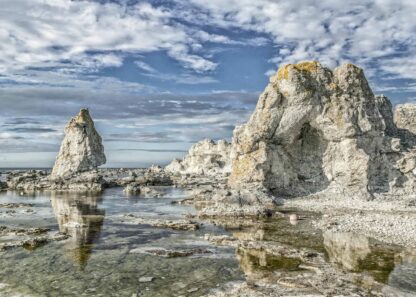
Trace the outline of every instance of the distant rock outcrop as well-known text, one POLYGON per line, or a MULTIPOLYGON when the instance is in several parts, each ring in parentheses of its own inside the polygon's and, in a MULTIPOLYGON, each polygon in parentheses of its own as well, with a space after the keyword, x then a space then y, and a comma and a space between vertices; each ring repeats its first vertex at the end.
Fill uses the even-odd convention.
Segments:
POLYGON ((94 127, 94 123, 89 113, 88 109, 81 109, 78 115, 72 118, 66 126, 65 129, 65 137, 61 145, 61 147, 51 174, 51 178, 69 178, 75 174, 95 169, 106 162, 106 158, 104 153, 104 149, 101 138, 94 127))
POLYGON ((219 140, 217 144, 212 140, 208 139, 204 139, 191 147, 187 155, 182 160, 176 159, 172 161, 169 165, 165 167, 165 172, 184 174, 190 174, 212 176, 220 174, 227 174, 231 171, 230 160, 230 152, 231 144, 224 140, 219 140))
MULTIPOLYGON (((255 110, 247 123, 235 129, 231 151, 232 167, 229 184, 233 189, 242 189, 250 187, 265 189, 278 196, 299 196, 324 191, 372 196, 377 193, 415 193, 416 155, 412 148, 415 142, 415 135, 401 131, 394 125, 392 108, 388 99, 383 96, 374 96, 361 69, 351 64, 345 64, 332 71, 317 62, 304 62, 294 65, 290 64, 282 67, 272 78, 259 100, 255 110)), ((396 123, 403 123, 402 114, 408 120, 411 108, 399 108, 396 114, 396 123)), ((399 125, 411 129, 408 123, 399 125)))

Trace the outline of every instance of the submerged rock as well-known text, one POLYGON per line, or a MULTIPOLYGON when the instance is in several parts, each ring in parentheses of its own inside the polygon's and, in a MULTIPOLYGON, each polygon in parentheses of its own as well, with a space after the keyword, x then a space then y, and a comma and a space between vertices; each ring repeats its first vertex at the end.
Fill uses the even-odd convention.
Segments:
POLYGON ((52 178, 68 178, 78 173, 96 169, 98 166, 103 165, 106 161, 102 139, 94 127, 94 123, 89 113, 88 109, 81 109, 78 115, 72 118, 66 126, 65 129, 65 137, 63 141, 58 155, 55 162, 51 175, 52 178))
POLYGON ((366 197, 375 193, 410 193, 415 191, 415 176, 416 154, 410 149, 414 142, 415 135, 409 133, 404 136, 395 126, 390 102, 385 96, 375 97, 369 86, 362 70, 351 64, 345 64, 332 71, 317 62, 304 62, 294 65, 290 64, 282 67, 272 78, 259 100, 255 110, 247 123, 235 129, 231 151, 232 169, 228 184, 234 189, 251 188, 264 189, 280 196, 298 196, 319 192, 323 190, 348 194, 358 194, 366 197))
POLYGON ((201 248, 179 249, 168 249, 161 247, 145 247, 141 248, 136 248, 129 251, 129 253, 146 254, 169 258, 185 257, 192 256, 198 254, 209 254, 213 253, 210 250, 201 248))
POLYGON ((192 174, 212 176, 216 175, 227 174, 230 172, 230 152, 231 144, 224 140, 219 140, 217 144, 212 140, 208 139, 204 139, 191 147, 187 155, 182 160, 176 159, 165 168, 166 171, 171 173, 186 174, 192 174))
POLYGON ((153 227, 160 228, 166 228, 176 230, 189 231, 198 230, 200 226, 197 222, 189 220, 184 220, 180 219, 178 220, 160 219, 144 218, 146 217, 140 218, 132 214, 128 214, 123 217, 127 220, 125 222, 129 224, 140 225, 149 225, 153 227))

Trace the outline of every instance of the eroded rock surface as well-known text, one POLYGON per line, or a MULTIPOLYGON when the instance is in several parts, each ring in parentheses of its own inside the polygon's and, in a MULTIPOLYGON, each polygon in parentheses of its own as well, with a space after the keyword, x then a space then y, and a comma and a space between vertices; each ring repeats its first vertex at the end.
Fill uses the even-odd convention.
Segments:
POLYGON ((403 104, 397 105, 394 114, 394 121, 398 128, 405 129, 406 129, 412 132, 412 133, 416 133, 416 106, 415 104, 407 103, 408 104, 403 104))
POLYGON ((390 102, 383 96, 375 97, 361 69, 351 64, 345 64, 332 71, 317 62, 304 62, 294 65, 290 64, 283 67, 271 78, 270 82, 261 96, 254 112, 247 123, 235 129, 231 152, 232 170, 229 180, 229 186, 239 189, 250 187, 266 189, 279 196, 297 196, 326 191, 370 197, 375 193, 389 193, 402 194, 415 192, 415 153, 412 149, 415 137, 412 133, 405 133, 395 126, 390 102))
POLYGON ((204 139, 191 147, 187 155, 182 160, 176 159, 165 168, 166 171, 171 173, 188 174, 192 174, 212 176, 224 174, 228 174, 230 171, 230 154, 231 144, 224 140, 219 140, 217 144, 212 140, 208 139, 204 139))
POLYGON ((60 151, 56 159, 51 175, 52 178, 67 178, 72 176, 77 173, 83 172, 95 169, 106 162, 102 140, 95 128, 94 123, 89 113, 88 109, 81 109, 78 115, 72 118, 66 126, 65 129, 65 137, 61 145, 60 151))

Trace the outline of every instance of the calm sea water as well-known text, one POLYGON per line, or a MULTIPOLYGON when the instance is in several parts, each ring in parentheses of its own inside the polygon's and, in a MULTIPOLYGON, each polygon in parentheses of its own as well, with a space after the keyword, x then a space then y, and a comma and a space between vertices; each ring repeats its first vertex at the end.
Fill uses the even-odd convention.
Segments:
MULTIPOLYGON (((385 245, 363 236, 347 233, 320 232, 311 228, 311 221, 317 214, 302 213, 303 220, 296 225, 281 217, 263 220, 258 226, 243 228, 215 226, 205 222, 199 231, 178 231, 128 223, 125 214, 154 219, 182 219, 184 215, 196 213, 193 207, 172 204, 173 201, 187 197, 187 191, 167 187, 158 189, 166 194, 161 198, 151 199, 138 196, 126 196, 120 188, 111 188, 98 195, 67 193, 48 193, 24 194, 9 192, 0 192, 0 205, 6 203, 27 203, 33 206, 10 209, 0 207, 0 226, 15 227, 40 227, 49 228, 51 233, 60 231, 72 235, 68 240, 49 243, 33 250, 16 248, 0 253, 0 296, 201 296, 230 281, 243 280, 245 275, 267 271, 294 270, 300 264, 296 261, 284 261, 264 252, 237 249, 212 245, 204 239, 204 234, 232 234, 238 238, 262 240, 286 244, 296 248, 306 248, 325 253, 329 262, 360 275, 364 279, 374 279, 399 296, 416 296, 416 250, 385 245), (157 249, 184 250, 197 248, 210 251, 187 257, 169 258, 140 253, 144 249, 157 249), (151 282, 141 282, 143 276, 152 278, 151 282)), ((23 239, 18 236, 5 238, 0 237, 0 242, 23 239)))

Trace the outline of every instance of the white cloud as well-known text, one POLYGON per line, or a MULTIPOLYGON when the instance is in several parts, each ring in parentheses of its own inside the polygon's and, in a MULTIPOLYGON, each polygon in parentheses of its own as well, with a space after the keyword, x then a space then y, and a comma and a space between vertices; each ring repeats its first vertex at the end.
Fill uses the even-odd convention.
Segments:
POLYGON ((147 63, 142 61, 134 61, 137 67, 144 71, 143 74, 145 76, 155 78, 162 81, 173 81, 177 83, 190 85, 195 84, 204 84, 217 82, 217 80, 210 76, 206 76, 190 74, 188 73, 174 74, 161 72, 156 69, 147 63))
MULTIPOLYGON (((231 0, 227 1, 217 0, 190 0, 195 6, 194 11, 199 11, 200 15, 194 18, 218 27, 251 30, 261 33, 270 35, 275 45, 283 47, 272 61, 276 63, 292 63, 301 60, 318 60, 332 67, 345 61, 350 60, 364 66, 378 67, 382 64, 381 70, 404 77, 416 79, 416 73, 413 66, 396 65, 395 55, 399 55, 405 59, 411 59, 410 64, 414 61, 412 57, 416 43, 416 2, 412 0, 355 0, 347 1, 325 0, 294 0, 290 1, 276 0, 231 0)), ((183 15, 189 19, 189 15, 183 15)))
POLYGON ((148 64, 142 61, 136 61, 133 63, 135 63, 137 67, 138 67, 146 72, 151 73, 156 73, 157 71, 157 70, 148 64))
POLYGON ((278 71, 276 69, 271 69, 267 70, 264 74, 266 74, 264 75, 269 77, 273 75, 278 71))
MULTIPOLYGON (((171 56, 190 68, 200 71, 213 70, 216 64, 207 60, 202 56, 192 52, 188 45, 195 42, 193 38, 184 27, 173 22, 171 12, 167 9, 154 7, 150 4, 141 2, 133 6, 128 6, 111 3, 104 4, 91 1, 29 0, 3 0, 0 9, 0 73, 9 73, 13 71, 30 67, 49 67, 62 66, 62 62, 68 61, 75 67, 94 69, 98 67, 117 67, 122 65, 122 57, 106 52, 147 52, 159 50, 167 50, 171 56), (92 56, 90 52, 99 52, 92 56)), ((217 42, 228 41, 220 36, 214 36, 217 42)), ((201 31, 200 38, 208 38, 201 31)))

